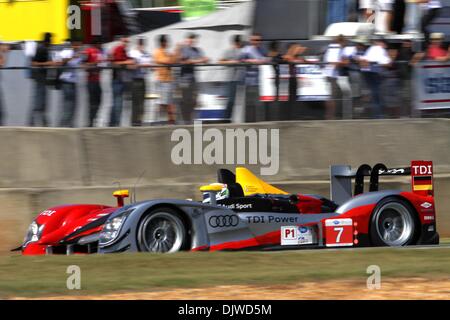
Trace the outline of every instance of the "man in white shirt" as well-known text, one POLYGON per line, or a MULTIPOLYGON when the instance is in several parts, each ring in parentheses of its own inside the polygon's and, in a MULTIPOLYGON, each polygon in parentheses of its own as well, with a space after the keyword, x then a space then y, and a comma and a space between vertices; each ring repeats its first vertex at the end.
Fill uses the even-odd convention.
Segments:
POLYGON ((62 81, 63 101, 63 110, 59 125, 62 127, 74 127, 74 119, 77 102, 77 94, 78 72, 77 68, 81 65, 83 58, 81 54, 81 42, 76 40, 72 41, 69 48, 63 49, 59 55, 62 65, 67 68, 75 68, 73 69, 65 69, 60 76, 60 80, 62 81))
POLYGON ((259 82, 260 78, 259 69, 259 64, 265 63, 270 61, 265 50, 262 45, 262 38, 260 34, 254 33, 250 38, 250 44, 244 47, 241 52, 241 61, 250 64, 256 64, 247 67, 245 77, 245 99, 246 103, 245 114, 245 122, 253 122, 262 121, 265 117, 264 112, 264 108, 261 106, 259 98, 259 82))
POLYGON ((383 69, 391 63, 391 59, 387 50, 386 49, 386 43, 380 38, 373 39, 373 44, 368 48, 364 55, 360 60, 361 70, 371 93, 372 103, 372 117, 378 119, 384 118, 384 103, 381 92, 382 74, 383 69))
POLYGON ((151 55, 145 50, 146 43, 144 38, 139 38, 138 41, 137 47, 129 52, 129 57, 135 61, 135 65, 131 68, 135 69, 133 73, 133 79, 131 84, 132 102, 132 126, 141 126, 143 121, 144 110, 146 89, 146 78, 149 69, 146 67, 150 66, 151 60, 151 55))
POLYGON ((350 62, 349 59, 354 48, 347 46, 347 42, 344 36, 342 34, 336 38, 334 42, 330 44, 324 56, 324 62, 326 63, 324 73, 326 75, 331 87, 331 94, 330 98, 326 103, 326 109, 325 120, 331 120, 336 118, 336 100, 341 99, 340 92, 342 92, 343 106, 343 118, 349 118, 352 112, 351 89, 348 76, 348 71, 346 68, 350 62))

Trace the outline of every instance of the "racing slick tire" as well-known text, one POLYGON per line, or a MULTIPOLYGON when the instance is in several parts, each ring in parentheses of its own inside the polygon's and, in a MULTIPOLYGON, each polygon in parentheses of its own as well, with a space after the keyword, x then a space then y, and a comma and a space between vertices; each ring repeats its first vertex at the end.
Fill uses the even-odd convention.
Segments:
POLYGON ((372 215, 370 223, 370 239, 373 246, 405 246, 413 244, 417 241, 419 233, 420 222, 418 221, 416 213, 413 207, 405 200, 394 197, 389 197, 380 201, 375 208, 372 215))
POLYGON ((172 253, 180 251, 186 248, 187 242, 187 231, 181 215, 174 209, 166 207, 161 207, 152 211, 144 217, 138 226, 137 238, 140 251, 159 253, 172 253))

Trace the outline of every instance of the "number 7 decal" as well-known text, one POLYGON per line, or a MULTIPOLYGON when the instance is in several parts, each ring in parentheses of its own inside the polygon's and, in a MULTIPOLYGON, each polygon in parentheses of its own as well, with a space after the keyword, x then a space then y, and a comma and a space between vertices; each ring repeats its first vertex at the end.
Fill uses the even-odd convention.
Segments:
POLYGON ((334 230, 335 231, 338 233, 336 237, 336 241, 334 242, 339 243, 340 243, 341 238, 342 234, 344 231, 344 227, 335 227, 334 230))
POLYGON ((353 235, 354 230, 353 229, 353 220, 349 218, 342 219, 329 219, 325 220, 325 226, 324 230, 325 234, 325 244, 327 247, 348 246, 353 246, 354 242, 353 235))

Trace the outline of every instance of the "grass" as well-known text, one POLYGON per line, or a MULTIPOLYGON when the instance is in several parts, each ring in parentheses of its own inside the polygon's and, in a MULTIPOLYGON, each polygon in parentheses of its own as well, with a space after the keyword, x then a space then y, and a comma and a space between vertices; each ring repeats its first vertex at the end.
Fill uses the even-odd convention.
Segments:
POLYGON ((227 252, 205 253, 183 253, 168 255, 136 254, 123 254, 80 256, 54 256, 24 257, 19 255, 9 256, 0 256, 0 298, 17 297, 33 297, 57 295, 79 295, 163 290, 173 288, 187 288, 237 284, 248 285, 265 285, 292 284, 304 281, 323 281, 331 279, 353 279, 366 282, 367 277, 366 270, 368 266, 374 264, 380 266, 383 277, 409 277, 418 276, 426 278, 447 278, 450 273, 450 248, 443 248, 428 250, 416 249, 370 248, 354 250, 314 250, 271 252, 227 252), (81 269, 81 279, 82 290, 75 291, 67 290, 66 281, 68 276, 66 272, 68 265, 78 265, 81 269))

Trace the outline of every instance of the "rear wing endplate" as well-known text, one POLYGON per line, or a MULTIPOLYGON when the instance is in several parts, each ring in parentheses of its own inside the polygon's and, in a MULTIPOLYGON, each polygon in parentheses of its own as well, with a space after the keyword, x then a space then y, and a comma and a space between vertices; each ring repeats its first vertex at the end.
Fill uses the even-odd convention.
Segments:
POLYGON ((423 195, 429 195, 433 196, 433 166, 432 161, 420 161, 412 161, 410 167, 396 168, 388 168, 383 164, 379 163, 372 167, 366 164, 361 165, 356 171, 351 169, 350 165, 334 165, 330 167, 330 191, 331 199, 339 205, 350 199, 354 196, 364 193, 364 181, 366 176, 370 177, 370 181, 369 192, 379 191, 379 176, 402 176, 411 175, 411 187, 413 192, 423 195), (352 180, 355 179, 354 188, 352 188, 352 180))

